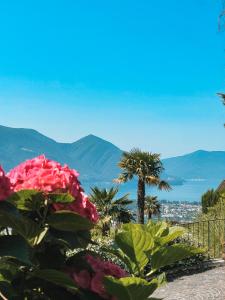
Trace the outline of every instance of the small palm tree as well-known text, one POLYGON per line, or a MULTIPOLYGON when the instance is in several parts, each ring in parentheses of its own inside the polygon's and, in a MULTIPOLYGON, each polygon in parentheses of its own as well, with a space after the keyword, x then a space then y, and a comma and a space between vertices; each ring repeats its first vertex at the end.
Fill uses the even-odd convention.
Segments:
POLYGON ((148 221, 149 220, 151 219, 153 215, 157 215, 159 216, 161 212, 161 206, 157 199, 157 196, 146 196, 145 199, 145 212, 148 217, 148 221))
POLYGON ((116 181, 120 183, 125 182, 132 180, 134 176, 137 176, 138 180, 137 200, 138 212, 138 222, 144 224, 144 215, 145 193, 145 185, 155 186, 162 190, 162 189, 166 190, 170 190, 171 188, 169 184, 161 179, 160 176, 164 169, 162 163, 160 159, 160 154, 152 153, 148 152, 144 152, 138 149, 134 148, 129 152, 124 152, 120 161, 118 165, 122 169, 122 173, 121 173, 116 181))
POLYGON ((98 211, 101 217, 102 227, 102 234, 105 235, 109 232, 111 223, 113 222, 117 224, 120 223, 128 223, 134 220, 134 214, 129 210, 128 205, 132 205, 133 201, 129 200, 129 193, 120 198, 114 199, 118 191, 118 187, 113 187, 108 190, 104 188, 93 187, 91 190, 90 200, 95 204, 98 211))

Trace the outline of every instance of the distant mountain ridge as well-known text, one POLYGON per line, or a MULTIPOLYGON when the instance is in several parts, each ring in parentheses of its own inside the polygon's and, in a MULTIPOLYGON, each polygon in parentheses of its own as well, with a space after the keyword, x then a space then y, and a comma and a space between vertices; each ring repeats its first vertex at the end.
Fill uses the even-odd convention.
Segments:
POLYGON ((102 180, 106 181, 111 180, 116 177, 119 171, 116 164, 119 161, 122 151, 111 143, 104 140, 93 135, 86 136, 73 143, 59 143, 47 137, 32 129, 14 128, 4 127, 6 126, 0 126, 0 163, 3 167, 7 171, 14 167, 21 162, 25 160, 44 153, 49 158, 58 161, 63 164, 67 164, 72 168, 74 168, 79 171, 83 180, 102 180))
MULTIPOLYGON (((32 129, 14 128, 0 126, 0 163, 7 171, 23 161, 41 154, 45 154, 48 158, 56 160, 63 164, 65 163, 79 171, 81 175, 80 179, 93 183, 101 181, 104 182, 111 182, 118 174, 120 170, 117 165, 123 151, 111 143, 93 135, 89 135, 73 143, 59 143, 32 129)), ((222 180, 225 176, 225 151, 208 151, 200 150, 186 155, 164 159, 163 162, 165 169, 165 177, 179 183, 179 178, 187 179, 217 179, 222 180)))
POLYGON ((170 158, 163 160, 163 163, 166 170, 170 172, 170 174, 176 174, 176 176, 181 177, 187 180, 196 179, 217 179, 221 180, 225 178, 225 151, 211 151, 199 150, 192 153, 181 156, 170 158))

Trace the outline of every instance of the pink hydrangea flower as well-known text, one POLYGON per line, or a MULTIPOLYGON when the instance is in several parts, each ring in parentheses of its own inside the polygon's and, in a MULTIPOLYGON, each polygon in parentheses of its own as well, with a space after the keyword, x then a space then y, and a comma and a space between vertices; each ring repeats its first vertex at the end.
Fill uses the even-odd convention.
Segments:
POLYGON ((22 163, 10 171, 7 175, 10 179, 11 184, 14 192, 19 191, 25 189, 34 189, 42 191, 47 193, 56 192, 69 192, 74 198, 74 202, 67 204, 53 204, 54 210, 70 210, 79 213, 80 215, 89 219, 93 222, 97 222, 98 218, 98 214, 94 204, 90 202, 88 198, 84 193, 82 189, 78 180, 79 175, 77 171, 71 169, 66 165, 63 166, 57 162, 50 160, 46 159, 44 155, 42 155, 35 158, 26 161, 22 163))
POLYGON ((120 278, 125 277, 128 275, 125 271, 115 264, 111 262, 105 261, 103 261, 90 255, 86 255, 86 259, 89 264, 90 265, 93 272, 91 274, 86 271, 77 272, 71 273, 71 276, 75 281, 81 288, 88 289, 96 293, 104 299, 112 300, 116 300, 116 298, 109 295, 107 293, 105 289, 103 284, 103 280, 105 276, 112 276, 116 278, 120 278))
POLYGON ((91 276, 87 270, 83 270, 78 273, 73 273, 72 276, 74 280, 78 285, 80 287, 84 289, 90 289, 91 280, 91 276))
POLYGON ((0 165, 0 201, 4 200, 12 193, 11 188, 10 181, 8 177, 6 176, 4 171, 0 165))

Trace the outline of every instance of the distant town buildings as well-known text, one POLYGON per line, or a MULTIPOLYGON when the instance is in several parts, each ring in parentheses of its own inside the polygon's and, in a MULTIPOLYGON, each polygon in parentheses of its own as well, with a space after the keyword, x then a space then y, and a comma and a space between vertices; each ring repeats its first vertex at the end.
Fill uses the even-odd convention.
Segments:
POLYGON ((170 221, 185 222, 189 222, 194 220, 201 211, 201 207, 200 203, 195 202, 191 203, 185 202, 172 202, 162 201, 161 204, 161 216, 160 214, 161 219, 169 220, 170 221))

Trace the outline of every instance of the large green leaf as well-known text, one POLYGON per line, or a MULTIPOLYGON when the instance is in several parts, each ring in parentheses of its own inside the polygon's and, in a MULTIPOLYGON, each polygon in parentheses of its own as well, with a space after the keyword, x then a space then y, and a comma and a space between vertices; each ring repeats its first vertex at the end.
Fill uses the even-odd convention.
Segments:
POLYGON ((19 214, 19 212, 16 207, 12 204, 6 201, 0 201, 0 211, 1 211, 13 214, 16 216, 20 215, 19 214))
POLYGON ((85 230, 89 230, 93 228, 93 223, 86 218, 83 217, 76 213, 68 211, 59 211, 52 214, 48 217, 47 221, 50 227, 52 227, 58 230, 75 232, 85 230))
POLYGON ((48 197, 53 203, 58 203, 67 204, 73 202, 75 200, 73 196, 71 194, 67 193, 51 193, 53 194, 49 194, 48 197))
POLYGON ((151 258, 152 273, 157 270, 168 265, 170 265, 176 262, 189 257, 197 254, 202 253, 202 249, 200 249, 182 244, 173 244, 175 245, 168 246, 160 249, 153 254, 151 258))
POLYGON ((30 259, 29 257, 30 249, 28 245, 25 240, 21 237, 19 236, 11 235, 9 236, 0 236, 0 257, 12 257, 17 259, 18 260, 27 264, 30 264, 30 259))
POLYGON ((71 249, 80 248, 85 248, 89 245, 88 244, 92 243, 91 239, 91 235, 89 231, 81 231, 73 232, 58 230, 52 228, 48 231, 55 240, 56 238, 59 243, 63 243, 66 247, 71 249))
POLYGON ((39 191, 35 190, 23 190, 16 192, 11 195, 10 196, 6 201, 12 204, 20 210, 29 211, 34 211, 38 210, 44 205, 45 197, 43 193, 39 191))
POLYGON ((12 214, 8 213, 4 211, 0 211, 0 226, 9 228, 13 229, 13 232, 18 234, 20 235, 32 246, 39 243, 42 239, 46 233, 46 229, 44 228, 40 228, 37 223, 36 223, 30 219, 23 216, 16 216, 12 214))
POLYGON ((156 279, 150 282, 148 282, 145 280, 140 278, 134 277, 128 277, 117 279, 113 277, 109 276, 107 276, 104 280, 104 285, 108 293, 114 296, 119 300, 136 300, 138 299, 143 300, 147 300, 151 294, 155 291, 158 286, 158 283, 156 279))
POLYGON ((77 290, 77 287, 72 279, 66 274, 62 272, 52 269, 41 269, 43 270, 38 270, 32 273, 32 276, 36 277, 62 287, 75 291, 77 290))
POLYGON ((145 226, 147 231, 155 238, 159 238, 160 237, 168 235, 169 229, 168 223, 167 223, 163 221, 159 222, 149 221, 145 226))
POLYGON ((146 252, 150 250, 154 245, 154 241, 150 233, 143 229, 139 226, 134 226, 137 224, 127 224, 126 226, 126 230, 121 232, 116 235, 115 240, 115 241, 118 246, 129 258, 135 265, 136 266, 134 272, 134 273, 143 271, 144 267, 148 264, 149 259, 146 254, 146 252))
POLYGON ((169 230, 168 234, 162 237, 160 237, 159 241, 161 245, 163 245, 167 244, 172 241, 173 241, 177 238, 183 235, 185 231, 186 230, 182 227, 174 226, 172 227, 170 227, 169 230))

